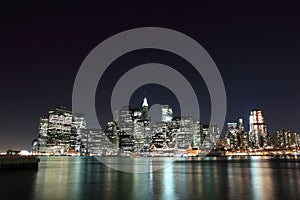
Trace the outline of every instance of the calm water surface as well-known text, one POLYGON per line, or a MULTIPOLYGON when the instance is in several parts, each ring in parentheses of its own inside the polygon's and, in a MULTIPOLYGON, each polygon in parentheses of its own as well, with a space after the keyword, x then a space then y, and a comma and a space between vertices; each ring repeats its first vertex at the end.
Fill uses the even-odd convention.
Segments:
POLYGON ((0 183, 1 199, 33 199, 40 200, 47 199, 51 200, 60 199, 158 199, 300 199, 300 159, 261 159, 253 158, 245 160, 237 159, 228 160, 212 158, 201 161, 176 162, 166 168, 150 173, 134 174, 117 171, 99 163, 96 159, 81 157, 42 157, 38 171, 20 171, 16 172, 12 171, 0 172, 0 183))

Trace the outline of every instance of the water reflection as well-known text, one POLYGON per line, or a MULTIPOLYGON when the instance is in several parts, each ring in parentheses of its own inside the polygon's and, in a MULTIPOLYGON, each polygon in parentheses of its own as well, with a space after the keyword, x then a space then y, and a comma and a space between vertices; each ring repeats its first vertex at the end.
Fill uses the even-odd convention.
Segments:
MULTIPOLYGON (((21 195, 26 199, 135 199, 286 199, 297 199, 300 194, 300 183, 299 160, 292 160, 250 159, 246 160, 208 159, 184 161, 177 162, 163 169, 150 173, 139 173, 135 174, 117 171, 107 167, 95 159, 90 158, 54 157, 42 158, 38 172, 0 172, 0 184, 2 194, 11 195, 14 197, 21 195), (18 193, 13 193, 17 187, 18 193)), ((139 167, 132 162, 134 170, 139 167)))

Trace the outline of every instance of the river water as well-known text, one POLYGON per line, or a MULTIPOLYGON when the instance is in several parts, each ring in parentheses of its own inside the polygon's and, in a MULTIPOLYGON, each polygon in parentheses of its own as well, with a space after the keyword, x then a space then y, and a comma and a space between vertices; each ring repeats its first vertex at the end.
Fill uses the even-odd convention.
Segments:
MULTIPOLYGON (((136 200, 157 199, 259 199, 300 199, 300 159, 273 159, 258 157, 253 157, 249 159, 209 158, 202 160, 193 159, 180 160, 171 164, 167 167, 156 171, 152 173, 131 173, 121 172, 108 167, 100 163, 97 159, 85 157, 41 157, 41 160, 38 171, 4 171, 0 172, 0 199, 33 199, 40 200, 47 199, 51 200, 60 199, 132 199, 136 200)), ((135 166, 133 158, 133 168, 135 166)))

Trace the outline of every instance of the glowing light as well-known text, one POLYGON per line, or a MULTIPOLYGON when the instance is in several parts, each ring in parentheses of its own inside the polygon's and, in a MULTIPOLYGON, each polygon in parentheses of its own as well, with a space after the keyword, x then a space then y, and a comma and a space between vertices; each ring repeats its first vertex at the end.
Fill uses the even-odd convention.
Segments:
POLYGON ((21 152, 19 154, 22 156, 27 156, 31 155, 31 152, 30 152, 26 150, 21 150, 21 152))

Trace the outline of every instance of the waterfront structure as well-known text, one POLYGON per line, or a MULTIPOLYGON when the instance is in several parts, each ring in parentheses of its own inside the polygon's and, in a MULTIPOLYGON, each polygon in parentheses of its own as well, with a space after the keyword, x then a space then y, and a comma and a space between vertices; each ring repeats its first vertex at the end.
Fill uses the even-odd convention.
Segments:
POLYGON ((249 123, 250 130, 249 131, 249 138, 253 148, 259 148, 266 147, 267 145, 267 136, 268 138, 267 128, 264 117, 263 118, 262 110, 259 109, 255 109, 250 112, 249 123))
POLYGON ((34 156, 25 156, 6 154, 8 155, 0 155, 0 171, 5 170, 18 170, 22 169, 26 170, 31 169, 36 170, 38 169, 38 165, 40 160, 34 156))

